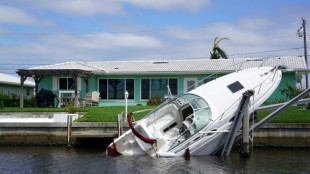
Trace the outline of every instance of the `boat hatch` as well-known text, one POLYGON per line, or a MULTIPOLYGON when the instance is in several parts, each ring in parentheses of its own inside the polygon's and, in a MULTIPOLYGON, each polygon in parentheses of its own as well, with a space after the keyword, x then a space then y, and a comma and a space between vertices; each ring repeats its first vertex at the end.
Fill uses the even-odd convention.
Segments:
POLYGON ((233 94, 234 93, 235 93, 244 88, 244 86, 238 81, 235 82, 227 86, 233 94))
POLYGON ((183 119, 182 126, 179 130, 180 135, 178 137, 175 142, 174 142, 170 148, 171 149, 175 147, 191 137, 198 132, 203 128, 210 122, 211 118, 211 111, 208 104, 205 100, 198 96, 191 94, 187 94, 179 98, 182 101, 183 105, 181 111, 183 119))

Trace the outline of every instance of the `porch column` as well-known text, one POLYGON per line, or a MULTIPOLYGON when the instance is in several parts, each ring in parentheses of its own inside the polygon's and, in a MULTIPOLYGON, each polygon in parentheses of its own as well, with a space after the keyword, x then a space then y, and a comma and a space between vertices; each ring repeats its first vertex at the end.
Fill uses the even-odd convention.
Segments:
POLYGON ((77 89, 78 91, 78 76, 76 75, 74 76, 75 80, 75 92, 74 105, 75 107, 79 107, 79 103, 78 94, 77 89))
MULTIPOLYGON (((38 85, 42 79, 44 77, 38 77, 34 76, 33 79, 34 77, 35 85, 35 95, 39 94, 38 93, 38 85)), ((35 106, 37 107, 38 106, 37 103, 37 99, 35 96, 35 106)))
POLYGON ((27 77, 25 76, 21 76, 20 79, 20 108, 23 108, 24 106, 24 81, 25 81, 27 77))

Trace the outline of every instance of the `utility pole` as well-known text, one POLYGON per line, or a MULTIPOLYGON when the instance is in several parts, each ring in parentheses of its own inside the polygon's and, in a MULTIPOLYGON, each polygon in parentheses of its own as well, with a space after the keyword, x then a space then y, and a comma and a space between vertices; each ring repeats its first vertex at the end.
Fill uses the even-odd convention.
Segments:
MULTIPOLYGON (((304 46, 304 55, 307 67, 308 68, 307 52, 307 48, 306 35, 307 37, 306 32, 306 21, 303 17, 302 19, 302 26, 303 30, 304 46)), ((306 89, 307 89, 309 88, 308 75, 307 73, 306 75, 306 89)))

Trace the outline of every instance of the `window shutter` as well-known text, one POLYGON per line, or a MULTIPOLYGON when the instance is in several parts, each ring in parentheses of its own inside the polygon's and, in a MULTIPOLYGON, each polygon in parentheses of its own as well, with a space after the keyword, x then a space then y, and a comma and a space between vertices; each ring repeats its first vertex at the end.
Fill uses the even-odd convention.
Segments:
POLYGON ((52 89, 53 91, 57 91, 58 89, 58 77, 57 76, 53 76, 52 79, 52 89))

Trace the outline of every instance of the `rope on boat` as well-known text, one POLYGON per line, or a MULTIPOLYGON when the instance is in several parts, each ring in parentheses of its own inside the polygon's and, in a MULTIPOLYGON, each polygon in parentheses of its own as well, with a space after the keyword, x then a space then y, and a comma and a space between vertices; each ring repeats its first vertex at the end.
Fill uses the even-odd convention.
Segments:
POLYGON ((133 127, 131 118, 133 114, 132 112, 130 113, 128 113, 127 116, 128 122, 131 129, 134 134, 139 138, 146 143, 151 144, 157 143, 156 142, 156 140, 154 139, 152 139, 145 137, 141 134, 133 127))
POLYGON ((108 156, 115 157, 123 154, 121 154, 121 153, 117 151, 116 144, 115 145, 114 140, 111 147, 111 145, 107 148, 108 156))

